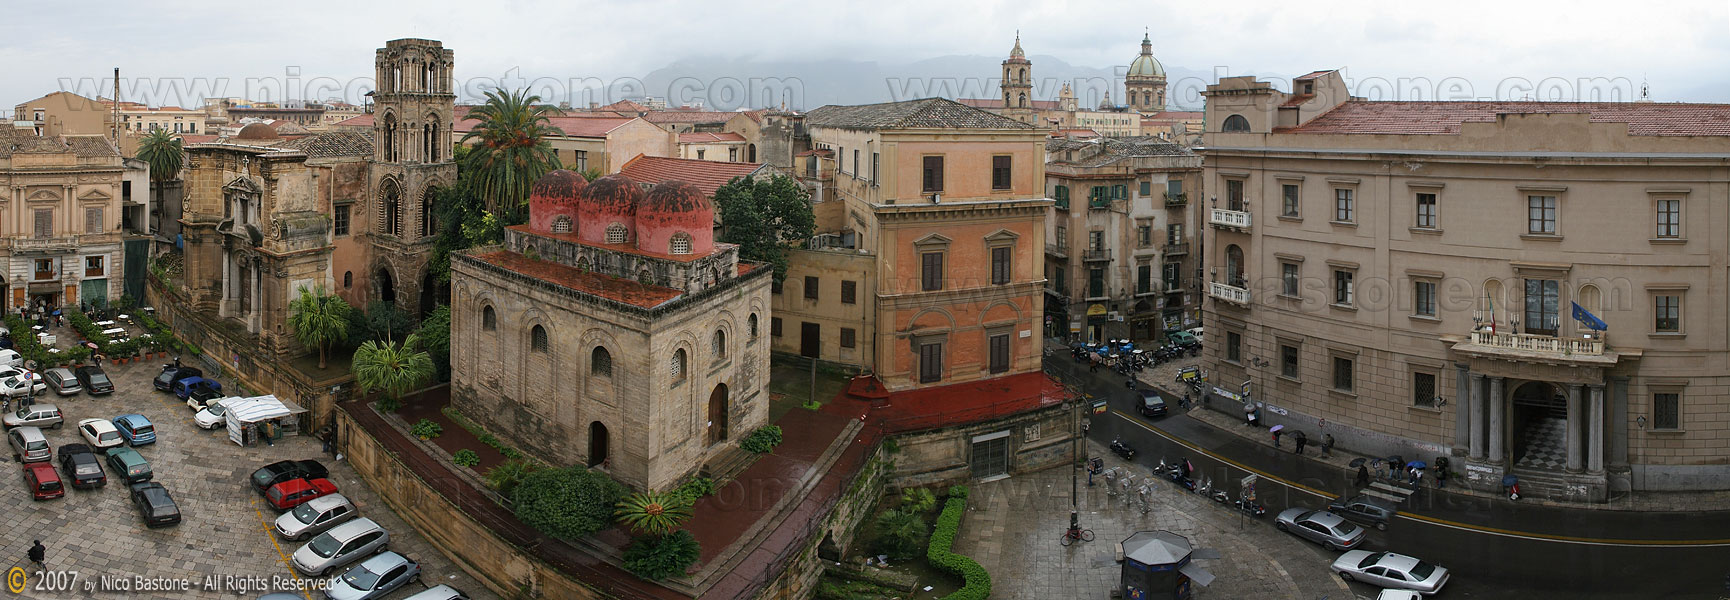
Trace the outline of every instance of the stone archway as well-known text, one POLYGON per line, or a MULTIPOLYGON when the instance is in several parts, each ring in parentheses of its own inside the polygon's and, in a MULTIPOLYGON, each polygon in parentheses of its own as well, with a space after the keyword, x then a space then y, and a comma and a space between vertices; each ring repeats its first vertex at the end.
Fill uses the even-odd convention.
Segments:
POLYGON ((432 311, 440 304, 448 304, 450 300, 449 282, 443 283, 438 282, 435 274, 429 270, 422 279, 419 302, 419 315, 423 317, 432 311))
POLYGON ((728 387, 723 383, 716 386, 711 394, 708 404, 708 444, 715 444, 728 440, 728 387))
POLYGON ((1509 402, 1509 430, 1513 435, 1511 461, 1516 467, 1560 471, 1565 467, 1567 456, 1566 433, 1567 404, 1561 387, 1546 381, 1527 381, 1513 389, 1509 402))
POLYGON ((599 421, 594 421, 589 428, 589 445, 587 466, 592 467, 603 465, 608 460, 609 446, 609 435, 607 427, 599 421))
POLYGON ((373 279, 374 283, 374 288, 377 292, 377 299, 387 303, 394 304, 396 301, 396 291, 394 279, 389 269, 385 267, 381 266, 376 271, 373 279))

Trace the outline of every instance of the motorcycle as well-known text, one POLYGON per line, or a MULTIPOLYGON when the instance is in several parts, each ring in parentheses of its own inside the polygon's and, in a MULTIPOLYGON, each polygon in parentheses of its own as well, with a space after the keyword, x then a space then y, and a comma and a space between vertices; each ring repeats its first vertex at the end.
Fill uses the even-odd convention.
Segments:
POLYGON ((1240 495, 1234 504, 1235 508, 1245 513, 1258 518, 1263 516, 1266 512, 1265 507, 1252 501, 1247 501, 1240 495))
POLYGON ((1116 454, 1125 460, 1133 461, 1136 451, 1127 444, 1119 440, 1114 439, 1110 446, 1111 450, 1116 454))

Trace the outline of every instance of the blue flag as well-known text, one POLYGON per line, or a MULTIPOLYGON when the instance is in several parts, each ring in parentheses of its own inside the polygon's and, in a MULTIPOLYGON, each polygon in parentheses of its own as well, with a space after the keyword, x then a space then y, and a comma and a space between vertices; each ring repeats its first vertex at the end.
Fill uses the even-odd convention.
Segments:
POLYGON ((1572 303, 1572 318, 1580 322, 1591 329, 1601 331, 1607 330, 1607 324, 1577 303, 1572 303))

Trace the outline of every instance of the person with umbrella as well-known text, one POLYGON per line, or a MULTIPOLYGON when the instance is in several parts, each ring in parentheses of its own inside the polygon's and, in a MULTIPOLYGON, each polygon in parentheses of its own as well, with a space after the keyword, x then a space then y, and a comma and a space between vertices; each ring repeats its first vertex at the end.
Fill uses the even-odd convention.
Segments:
POLYGON ((1281 448, 1281 437, 1283 434, 1284 425, 1275 425, 1270 430, 1271 436, 1276 448, 1281 448))
POLYGON ((1295 441, 1294 455, 1295 454, 1301 455, 1307 442, 1307 436, 1301 431, 1296 431, 1292 434, 1295 441))
POLYGON ((1360 457, 1352 460, 1350 464, 1358 468, 1355 483, 1358 488, 1368 487, 1370 479, 1370 473, 1365 463, 1367 462, 1365 458, 1360 457))
POLYGON ((1330 434, 1325 434, 1321 446, 1321 452, 1322 456, 1331 458, 1331 450, 1335 442, 1334 437, 1330 434))
POLYGON ((1420 461, 1411 461, 1405 465, 1409 472, 1409 483, 1414 487, 1419 485, 1423 471, 1427 467, 1427 463, 1420 461))

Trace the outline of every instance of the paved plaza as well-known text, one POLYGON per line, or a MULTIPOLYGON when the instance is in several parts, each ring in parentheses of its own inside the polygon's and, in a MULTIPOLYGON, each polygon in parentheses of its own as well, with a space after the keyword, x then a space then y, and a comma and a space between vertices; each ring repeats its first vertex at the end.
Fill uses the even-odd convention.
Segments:
MULTIPOLYGON (((64 428, 45 432, 56 450, 64 444, 83 442, 75 427, 79 419, 141 413, 155 425, 159 442, 137 448, 181 509, 184 520, 177 526, 154 530, 145 529, 122 484, 110 470, 107 486, 92 490, 68 490, 65 498, 33 502, 16 474, 0 485, 0 504, 13 507, 7 535, 0 539, 0 567, 24 567, 30 571, 24 598, 255 598, 262 594, 255 588, 243 594, 236 588, 241 578, 284 579, 297 577, 285 559, 305 542, 282 542, 269 529, 278 514, 250 489, 246 477, 260 466, 283 459, 318 459, 327 466, 338 489, 359 507, 361 515, 380 523, 391 535, 390 549, 421 562, 424 585, 449 584, 478 599, 497 597, 461 571, 386 507, 346 463, 321 454, 321 444, 309 436, 290 436, 272 446, 242 448, 229 441, 224 430, 204 431, 192 424, 192 410, 169 394, 153 391, 150 381, 160 371, 160 361, 104 366, 116 383, 117 393, 99 398, 81 394, 63 398, 47 395, 40 401, 56 403, 67 417, 64 428), (39 581, 25 555, 36 538, 47 547, 47 569, 79 572, 72 591, 36 589, 39 581), (102 591, 104 576, 138 584, 138 577, 188 581, 189 591, 102 591), (205 589, 206 577, 214 577, 215 589, 205 589)), ((386 598, 399 600, 424 588, 412 583, 386 598)), ((315 590, 307 598, 322 598, 315 590)))

